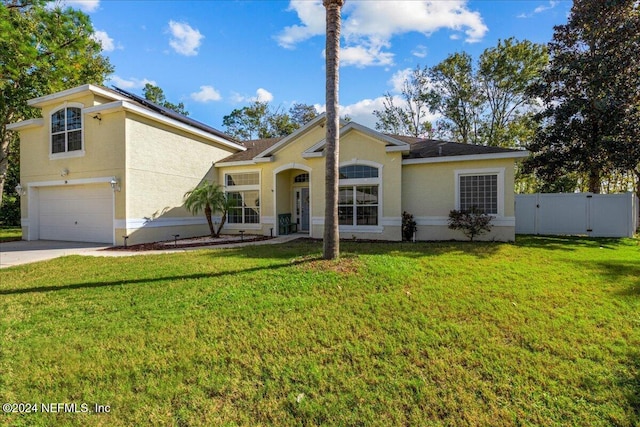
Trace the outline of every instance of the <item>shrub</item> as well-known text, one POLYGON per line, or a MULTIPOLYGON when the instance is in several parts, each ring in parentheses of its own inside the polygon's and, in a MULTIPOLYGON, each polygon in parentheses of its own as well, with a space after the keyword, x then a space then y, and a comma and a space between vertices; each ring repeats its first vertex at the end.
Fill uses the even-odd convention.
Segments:
MULTIPOLYGON (((0 225, 5 226, 20 226, 21 221, 20 203, 20 199, 14 195, 5 194, 2 195, 2 205, 0 209, 0 225)), ((7 189, 5 186, 5 192, 7 189)))
POLYGON ((412 240, 417 229, 417 224, 414 219, 413 215, 408 213, 405 210, 402 215, 402 232, 403 240, 408 241, 412 240))
POLYGON ((455 230, 461 230, 472 242, 475 237, 491 230, 492 226, 490 223, 492 219, 490 215, 475 207, 473 207, 469 210, 461 210, 463 211, 453 210, 449 212, 448 227, 455 230))

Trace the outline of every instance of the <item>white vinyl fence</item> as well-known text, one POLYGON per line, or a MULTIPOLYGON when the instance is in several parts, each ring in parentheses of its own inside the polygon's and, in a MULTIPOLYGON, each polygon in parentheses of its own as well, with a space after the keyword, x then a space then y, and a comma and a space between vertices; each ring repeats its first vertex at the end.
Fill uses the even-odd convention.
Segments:
POLYGON ((516 195, 515 200, 516 234, 573 235, 587 235, 593 237, 632 237, 638 227, 639 205, 638 198, 632 192, 620 194, 564 193, 556 194, 541 193, 516 195))

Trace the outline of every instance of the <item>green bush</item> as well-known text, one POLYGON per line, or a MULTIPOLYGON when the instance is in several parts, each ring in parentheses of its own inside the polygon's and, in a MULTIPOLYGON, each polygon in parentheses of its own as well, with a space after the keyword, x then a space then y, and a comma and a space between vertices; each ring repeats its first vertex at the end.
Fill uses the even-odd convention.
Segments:
POLYGON ((417 229, 417 224, 412 214, 408 214, 405 210, 402 215, 402 235, 404 241, 409 241, 413 240, 414 235, 417 229))
POLYGON ((0 208, 0 225, 7 226, 20 226, 20 221, 21 217, 20 210, 20 199, 14 195, 2 194, 2 205, 0 208))
POLYGON ((492 217, 476 207, 473 207, 469 210, 461 210, 463 211, 453 210, 449 212, 448 227, 455 230, 461 230, 472 242, 475 237, 491 230, 492 226, 490 223, 492 219, 492 217))

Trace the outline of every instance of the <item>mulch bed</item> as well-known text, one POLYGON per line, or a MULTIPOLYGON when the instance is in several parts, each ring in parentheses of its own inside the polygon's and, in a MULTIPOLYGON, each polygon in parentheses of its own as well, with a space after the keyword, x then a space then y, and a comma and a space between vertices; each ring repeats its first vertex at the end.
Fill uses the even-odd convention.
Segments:
POLYGON ((122 246, 117 246, 104 249, 111 251, 138 251, 167 250, 196 247, 213 246, 227 244, 242 243, 259 241, 273 239, 268 236, 246 235, 242 238, 236 235, 231 236, 222 236, 216 239, 205 236, 180 240, 176 242, 172 241, 165 241, 132 245, 122 246))

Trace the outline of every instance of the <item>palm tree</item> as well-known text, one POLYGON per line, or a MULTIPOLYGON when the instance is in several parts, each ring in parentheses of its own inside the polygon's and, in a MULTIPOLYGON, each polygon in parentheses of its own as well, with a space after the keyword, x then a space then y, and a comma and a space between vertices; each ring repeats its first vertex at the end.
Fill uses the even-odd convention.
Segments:
POLYGON ((203 211, 208 223, 209 229, 212 237, 218 237, 226 219, 229 204, 222 187, 214 183, 204 181, 195 188, 184 194, 184 204, 185 208, 195 215, 203 211), (222 220, 217 230, 215 230, 212 220, 212 212, 222 212, 222 220))
POLYGON ((326 9, 326 113, 327 117, 326 132, 326 166, 325 189, 325 213, 323 259, 335 259, 339 257, 338 189, 339 145, 339 117, 338 113, 339 83, 339 54, 341 19, 341 9, 345 0, 323 0, 323 4, 326 9))

